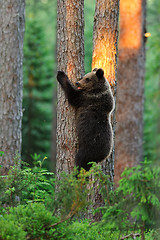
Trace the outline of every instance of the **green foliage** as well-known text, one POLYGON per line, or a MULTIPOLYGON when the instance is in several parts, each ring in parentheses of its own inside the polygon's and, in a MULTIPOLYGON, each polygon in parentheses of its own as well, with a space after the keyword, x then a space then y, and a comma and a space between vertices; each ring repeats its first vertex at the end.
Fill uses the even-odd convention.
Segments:
MULTIPOLYGON (((20 204, 25 204, 29 202, 35 202, 39 201, 41 202, 45 202, 46 205, 50 205, 50 202, 52 202, 54 198, 54 180, 53 173, 52 173, 48 171, 47 170, 35 165, 33 168, 30 168, 25 166, 26 164, 22 162, 22 166, 24 164, 23 168, 20 168, 19 161, 18 157, 14 160, 15 164, 15 165, 10 167, 10 169, 7 176, 1 176, 0 179, 1 182, 0 187, 0 201, 2 209, 3 209, 4 204, 6 206, 16 206, 20 204)), ((41 161, 37 164, 42 165, 41 161)), ((44 161, 43 159, 42 162, 44 161)))
POLYGON ((76 169, 70 174, 62 173, 58 179, 54 179, 54 175, 42 167, 45 159, 41 159, 39 155, 36 154, 33 156, 35 165, 32 169, 23 164, 22 168, 20 168, 18 156, 15 160, 15 165, 11 167, 8 175, 0 178, 1 182, 0 187, 0 239, 16 239, 20 240, 27 239, 91 239, 108 239, 116 240, 125 235, 131 234, 133 232, 138 233, 143 232, 149 229, 155 229, 144 234, 147 240, 158 239, 158 223, 160 215, 160 167, 151 166, 147 161, 140 165, 124 171, 122 179, 118 188, 114 190, 107 176, 105 176, 98 165, 94 164, 89 173, 82 169, 79 175, 76 169), (79 218, 86 215, 86 210, 93 204, 88 201, 88 196, 92 195, 95 186, 98 186, 97 190, 102 195, 104 202, 104 206, 95 211, 102 211, 103 216, 101 221, 97 223, 92 223, 85 219, 80 221, 79 218))
MULTIPOLYGON (((66 237, 65 239, 70 240, 96 240, 117 240, 121 238, 122 236, 126 236, 127 235, 123 234, 119 231, 113 230, 112 232, 108 230, 107 226, 104 225, 102 226, 101 222, 97 224, 98 223, 92 223, 91 225, 91 222, 85 219, 86 220, 80 221, 75 221, 70 224, 67 228, 67 232, 66 237)), ((159 232, 157 231, 149 231, 145 233, 145 239, 148 240, 159 240, 159 232)), ((141 238, 141 236, 135 238, 136 240, 140 240, 141 238)), ((129 237, 126 239, 132 240, 133 238, 134 237, 129 237)), ((129 235, 131 234, 126 234, 129 235)))
POLYGON ((113 239, 117 240, 118 238, 118 233, 116 232, 113 233, 106 231, 107 230, 103 227, 99 227, 99 225, 95 224, 91 224, 90 221, 86 220, 80 221, 76 221, 72 222, 72 224, 68 226, 67 233, 67 238, 65 239, 72 240, 96 240, 109 240, 113 239))
POLYGON ((123 178, 121 179, 119 187, 115 191, 110 191, 107 199, 105 207, 101 208, 103 211, 103 219, 102 223, 105 224, 106 228, 111 231, 115 230, 126 233, 129 231, 143 231, 148 228, 158 228, 158 221, 160 214, 160 168, 156 166, 153 167, 151 164, 146 161, 143 163, 133 168, 127 169, 123 172, 123 178))
POLYGON ((45 206, 41 203, 31 203, 25 206, 21 205, 9 209, 9 215, 8 213, 3 216, 0 220, 0 237, 3 239, 12 239, 10 240, 16 239, 20 240, 27 239, 60 239, 64 236, 65 232, 64 224, 59 225, 55 227, 54 226, 52 227, 53 224, 58 221, 58 218, 52 215, 52 212, 51 212, 45 208, 45 206))
POLYGON ((5 240, 22 240, 26 239, 26 235, 25 231, 21 228, 22 227, 18 225, 20 224, 17 224, 14 220, 10 220, 6 219, 5 218, 1 216, 0 221, 0 239, 5 240))
POLYGON ((11 167, 7 176, 1 176, 0 193, 0 211, 1 215, 0 222, 0 239, 62 239, 66 233, 66 223, 71 218, 79 213, 87 204, 88 191, 86 187, 88 174, 81 174, 79 178, 76 178, 77 173, 76 168, 71 175, 63 173, 60 176, 60 180, 54 180, 53 174, 42 168, 44 158, 41 162, 39 155, 34 154, 34 161, 38 163, 32 168, 27 167, 24 165, 21 169, 19 163, 20 162, 18 156, 15 160, 15 165, 11 167), (55 188, 55 181, 57 187, 55 188))

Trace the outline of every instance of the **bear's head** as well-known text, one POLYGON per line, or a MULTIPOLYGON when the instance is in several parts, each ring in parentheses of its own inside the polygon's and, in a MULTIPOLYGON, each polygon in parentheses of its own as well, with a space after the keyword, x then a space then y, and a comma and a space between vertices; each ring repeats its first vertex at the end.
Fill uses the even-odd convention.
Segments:
POLYGON ((95 90, 100 90, 104 87, 106 80, 104 76, 104 72, 103 69, 99 68, 100 69, 95 68, 92 72, 88 73, 80 80, 76 83, 77 88, 80 90, 89 92, 95 90))

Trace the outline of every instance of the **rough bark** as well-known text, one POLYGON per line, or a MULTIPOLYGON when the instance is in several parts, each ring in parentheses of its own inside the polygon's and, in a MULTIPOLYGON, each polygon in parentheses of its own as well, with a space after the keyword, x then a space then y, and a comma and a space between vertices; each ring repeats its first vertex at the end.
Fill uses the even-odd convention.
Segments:
MULTIPOLYGON (((117 60, 117 52, 118 30, 119 8, 119 0, 96 0, 96 6, 94 20, 93 44, 92 67, 92 69, 100 67, 104 69, 106 79, 107 79, 112 87, 113 93, 116 101, 116 82, 117 60)), ((102 166, 105 173, 110 175, 111 181, 113 181, 114 169, 114 145, 111 157, 103 162, 102 166)), ((115 133, 115 112, 113 112, 112 117, 112 122, 113 130, 115 133)))
POLYGON ((22 109, 22 69, 23 47, 24 23, 24 16, 25 0, 16 0, 12 1, 8 0, 1 0, 0 3, 0 151, 4 151, 4 156, 0 158, 0 164, 4 166, 1 170, 1 174, 6 174, 10 166, 14 164, 13 160, 17 152, 20 154, 21 150, 21 131, 22 109))
MULTIPOLYGON (((57 5, 57 58, 58 70, 64 71, 68 76, 71 81, 75 82, 84 75, 84 18, 83 14, 84 8, 84 0, 58 0, 57 5)), ((56 169, 58 174, 61 170, 69 172, 73 169, 75 162, 75 154, 77 147, 77 143, 75 131, 75 113, 74 109, 69 106, 68 103, 60 86, 58 86, 58 93, 57 116, 57 160, 56 169)))
POLYGON ((145 22, 145 0, 132 0, 134 1, 121 0, 120 7, 120 28, 119 49, 118 72, 118 80, 117 103, 117 107, 116 118, 117 122, 116 133, 116 141, 115 164, 115 181, 116 185, 120 179, 121 174, 126 167, 131 167, 137 164, 142 160, 143 150, 143 140, 142 136, 143 130, 143 115, 144 93, 144 80, 145 46, 144 40, 145 22))

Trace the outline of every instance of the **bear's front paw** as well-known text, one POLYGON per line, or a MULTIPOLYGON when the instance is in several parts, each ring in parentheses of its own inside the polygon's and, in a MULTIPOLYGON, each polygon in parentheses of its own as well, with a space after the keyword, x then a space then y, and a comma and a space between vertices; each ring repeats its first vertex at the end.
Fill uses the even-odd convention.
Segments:
POLYGON ((58 71, 57 76, 57 80, 61 83, 68 79, 67 75, 62 71, 58 71))
POLYGON ((62 71, 58 71, 57 76, 57 78, 62 77, 67 75, 62 71))

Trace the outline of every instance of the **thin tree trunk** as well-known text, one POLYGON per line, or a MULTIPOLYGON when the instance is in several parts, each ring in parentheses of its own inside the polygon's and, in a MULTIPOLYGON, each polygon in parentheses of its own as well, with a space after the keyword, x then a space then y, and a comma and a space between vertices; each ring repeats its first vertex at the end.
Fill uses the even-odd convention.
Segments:
MULTIPOLYGON (((57 5, 57 56, 58 70, 64 71, 68 76, 71 81, 75 82, 84 75, 84 18, 83 14, 84 8, 84 0, 58 0, 57 5)), ((57 173, 63 170, 69 172, 73 169, 74 165, 75 154, 77 149, 77 143, 75 131, 75 113, 74 109, 69 106, 63 92, 58 85, 58 95, 57 118, 57 165, 56 163, 57 173)))
POLYGON ((16 0, 12 1, 8 0, 1 0, 0 3, 0 151, 4 151, 4 156, 0 158, 0 163, 3 167, 1 170, 1 174, 6 174, 10 166, 14 164, 13 160, 17 152, 20 154, 21 150, 21 131, 22 109, 22 69, 23 47, 24 23, 24 16, 25 0, 16 0))
MULTIPOLYGON (((158 114, 157 121, 158 119, 157 124, 157 129, 156 144, 156 156, 157 162, 159 162, 160 156, 160 145, 158 139, 159 141, 159 137, 157 140, 157 136, 160 136, 160 95, 158 95, 158 114)), ((160 78, 159 76, 158 91, 160 94, 160 78)))
POLYGON ((142 138, 143 130, 143 116, 144 94, 144 85, 145 51, 144 35, 145 27, 145 0, 135 0, 131 1, 125 0, 121 0, 120 7, 120 30, 119 49, 118 72, 118 83, 117 104, 116 121, 117 119, 116 135, 115 170, 115 183, 118 184, 119 179, 120 181, 121 174, 126 167, 130 167, 134 166, 142 161, 143 151, 143 136, 142 138))
POLYGON ((58 88, 54 87, 52 106, 53 106, 52 110, 53 114, 52 125, 52 135, 51 142, 52 140, 51 145, 51 168, 54 173, 56 173, 56 157, 57 153, 56 142, 56 137, 57 121, 57 103, 56 105, 57 99, 57 89, 58 88))
MULTIPOLYGON (((119 0, 96 0, 96 6, 94 20, 93 44, 92 69, 97 68, 103 68, 104 70, 106 79, 107 79, 112 87, 113 93, 116 98, 116 82, 117 60, 117 52, 118 30, 119 8, 119 0)), ((111 182, 113 181, 114 171, 114 145, 111 157, 103 162, 103 169, 105 173, 110 175, 111 182)), ((113 132, 115 132, 115 111, 112 117, 113 132)))

